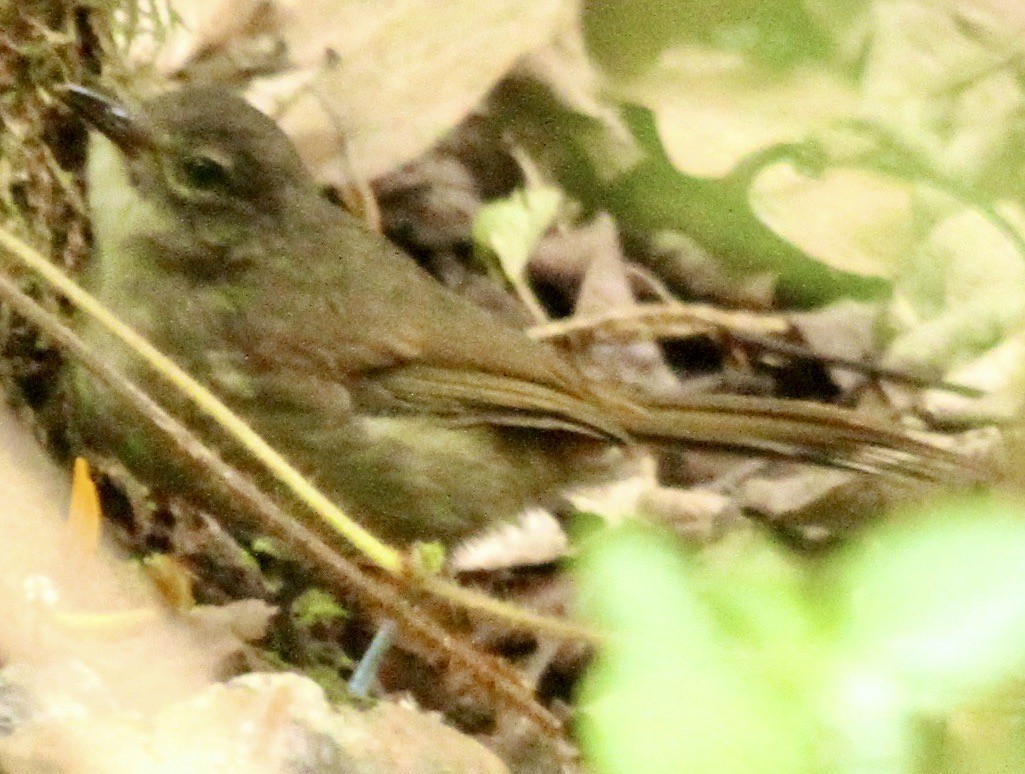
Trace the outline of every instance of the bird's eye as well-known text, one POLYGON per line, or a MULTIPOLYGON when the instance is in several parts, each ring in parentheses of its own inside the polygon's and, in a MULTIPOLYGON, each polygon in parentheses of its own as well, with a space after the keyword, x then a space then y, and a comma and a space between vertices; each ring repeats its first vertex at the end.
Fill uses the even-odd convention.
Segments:
POLYGON ((214 189, 226 186, 230 180, 230 174, 227 164, 209 155, 201 154, 187 157, 183 160, 181 166, 184 179, 187 184, 192 187, 205 190, 214 189))

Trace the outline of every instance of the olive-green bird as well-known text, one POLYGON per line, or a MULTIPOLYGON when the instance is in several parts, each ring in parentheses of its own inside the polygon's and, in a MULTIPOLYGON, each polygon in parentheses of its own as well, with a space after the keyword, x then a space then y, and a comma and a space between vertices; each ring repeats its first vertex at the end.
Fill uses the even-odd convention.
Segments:
MULTIPOLYGON (((636 442, 677 442, 787 456, 830 465, 940 477, 957 467, 957 459, 893 426, 867 420, 849 411, 810 403, 712 394, 661 405, 590 384, 563 354, 499 320, 440 284, 393 245, 323 197, 290 141, 273 121, 224 89, 188 87, 156 98, 135 109, 89 89, 72 85, 61 98, 96 130, 88 167, 89 197, 96 249, 83 283, 119 316, 208 386, 373 532, 393 541, 438 540, 450 543, 600 475, 614 475, 614 450, 636 442)), ((88 441, 122 457, 142 475, 166 479, 173 469, 139 419, 79 370, 72 378, 83 431, 88 441)), ((134 379, 202 425, 142 364, 97 326, 83 320, 82 335, 134 379)))

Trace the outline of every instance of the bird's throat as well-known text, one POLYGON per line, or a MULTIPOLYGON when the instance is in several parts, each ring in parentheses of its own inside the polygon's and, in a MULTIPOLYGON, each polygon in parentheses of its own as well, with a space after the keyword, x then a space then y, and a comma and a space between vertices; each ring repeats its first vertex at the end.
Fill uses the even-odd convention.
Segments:
POLYGON ((165 233, 174 227, 168 215, 141 195, 132 181, 125 158, 110 140, 94 132, 90 138, 88 169, 88 198, 95 248, 97 253, 86 272, 84 280, 89 290, 117 312, 133 319, 145 311, 142 307, 152 307, 150 303, 134 304, 133 300, 147 297, 159 290, 154 286, 159 280, 149 268, 153 265, 148 252, 153 241, 149 235, 165 233))

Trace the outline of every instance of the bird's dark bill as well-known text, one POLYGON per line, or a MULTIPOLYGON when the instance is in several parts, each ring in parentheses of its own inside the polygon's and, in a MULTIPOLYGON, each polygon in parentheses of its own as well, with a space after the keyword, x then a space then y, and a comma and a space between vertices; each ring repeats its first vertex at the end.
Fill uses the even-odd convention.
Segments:
POLYGON ((77 84, 69 84, 62 87, 58 93, 61 100, 79 116, 107 137, 126 155, 133 156, 139 152, 152 146, 153 139, 140 120, 125 105, 114 98, 77 84))

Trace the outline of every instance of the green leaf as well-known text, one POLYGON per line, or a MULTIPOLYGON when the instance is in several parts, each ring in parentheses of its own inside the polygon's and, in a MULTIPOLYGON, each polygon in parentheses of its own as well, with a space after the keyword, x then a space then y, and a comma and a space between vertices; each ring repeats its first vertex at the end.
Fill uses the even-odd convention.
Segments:
POLYGON ((757 663, 761 680, 785 689, 791 700, 796 699, 795 691, 806 690, 808 683, 818 679, 823 644, 818 622, 809 617, 809 593, 807 575, 798 558, 769 541, 760 533, 739 533, 724 539, 701 552, 694 574, 699 594, 720 631, 720 637, 752 663, 757 663))
POLYGON ((863 53, 860 115, 892 130, 905 143, 925 154, 936 168, 954 179, 978 180, 985 185, 1013 185, 1012 191, 1020 187, 1020 142, 1017 134, 1025 93, 1013 63, 1020 59, 1020 26, 1013 19, 1015 3, 1005 6, 980 4, 967 24, 954 0, 936 3, 901 0, 873 4, 870 17, 871 43, 863 53), (1009 151, 1015 154, 1014 162, 1002 155, 1009 151))
MULTIPOLYGON (((918 373, 939 373, 972 360, 1025 329, 1025 258, 1016 239, 978 210, 959 209, 935 222, 926 238, 911 255, 896 282, 888 319, 894 337, 886 353, 886 364, 918 373)), ((1014 212, 1014 220, 1021 220, 1021 211, 1014 212)))
POLYGON ((591 771, 617 774, 642 770, 650 774, 686 772, 798 772, 807 770, 808 738, 801 704, 783 695, 761 677, 758 664, 745 658, 715 620, 700 592, 695 566, 674 550, 666 540, 629 527, 595 541, 580 566, 582 607, 586 615, 613 633, 609 643, 601 649, 580 690, 581 732, 591 771))
POLYGON ((513 284, 523 281, 529 260, 541 238, 554 221, 562 201, 562 193, 555 187, 537 186, 514 191, 508 198, 494 200, 481 208, 473 227, 473 237, 476 248, 484 257, 496 258, 504 275, 513 284))
POLYGON ((981 695, 1025 665, 1025 523, 1019 509, 987 500, 943 508, 926 522, 893 526, 856 549, 840 563, 839 599, 846 599, 846 619, 839 634, 838 645, 842 660, 892 683, 901 703, 935 712, 947 712, 981 695))
POLYGON ((288 552, 282 544, 275 538, 268 536, 259 536, 252 541, 251 546, 252 553, 256 555, 262 555, 274 559, 284 559, 288 557, 288 552))
POLYGON ((477 254, 486 265, 497 265, 500 272, 509 282, 522 302, 529 308, 537 320, 546 320, 546 315, 530 289, 526 275, 527 265, 539 241, 555 220, 563 199, 561 190, 548 186, 531 186, 524 189, 516 189, 508 198, 495 200, 482 207, 473 225, 473 238, 477 254))
POLYGON ((332 595, 318 588, 310 588, 293 601, 291 607, 291 612, 296 622, 303 627, 310 627, 320 623, 327 623, 347 618, 350 613, 339 604, 332 595))

